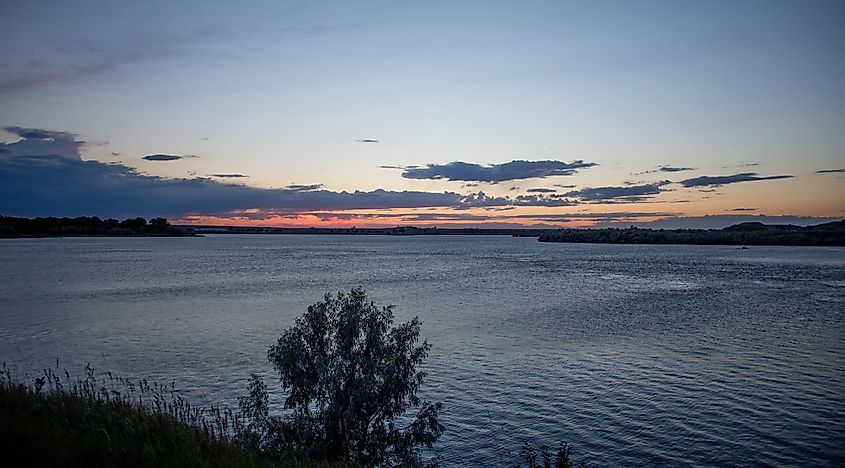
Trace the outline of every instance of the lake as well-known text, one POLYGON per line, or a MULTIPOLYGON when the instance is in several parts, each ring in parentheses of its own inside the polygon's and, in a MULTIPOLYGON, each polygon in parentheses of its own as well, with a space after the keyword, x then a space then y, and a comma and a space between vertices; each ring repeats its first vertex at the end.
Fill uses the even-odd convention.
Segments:
POLYGON ((327 292, 363 286, 377 304, 395 304, 398 321, 418 315, 432 347, 423 397, 444 402, 441 420, 447 428, 435 451, 444 466, 512 464, 523 441, 553 445, 564 439, 575 447, 575 457, 599 466, 833 466, 845 464, 845 248, 682 246, 547 244, 532 238, 453 236, 428 237, 220 235, 201 238, 89 238, 0 240, 0 358, 24 373, 59 364, 80 376, 85 364, 126 376, 174 381, 191 402, 235 404, 251 371, 267 375, 274 387, 265 351, 292 321, 327 292))

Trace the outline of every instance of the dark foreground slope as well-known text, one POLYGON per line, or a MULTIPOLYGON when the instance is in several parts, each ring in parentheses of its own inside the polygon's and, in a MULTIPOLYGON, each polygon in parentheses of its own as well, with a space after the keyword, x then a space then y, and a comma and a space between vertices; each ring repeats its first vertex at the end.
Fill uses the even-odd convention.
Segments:
POLYGON ((769 225, 753 222, 737 224, 720 230, 701 230, 691 229, 665 230, 643 229, 634 227, 625 229, 610 228, 606 229, 561 229, 540 234, 539 241, 544 242, 593 243, 628 244, 683 244, 706 245, 778 245, 801 246, 845 246, 845 220, 805 227, 790 225, 769 225))
POLYGON ((0 446, 7 461, 15 460, 13 466, 234 466, 255 467, 272 465, 226 442, 213 439, 201 431, 166 416, 147 414, 129 406, 110 403, 97 403, 72 395, 39 395, 24 389, 1 388, 0 393, 0 446))

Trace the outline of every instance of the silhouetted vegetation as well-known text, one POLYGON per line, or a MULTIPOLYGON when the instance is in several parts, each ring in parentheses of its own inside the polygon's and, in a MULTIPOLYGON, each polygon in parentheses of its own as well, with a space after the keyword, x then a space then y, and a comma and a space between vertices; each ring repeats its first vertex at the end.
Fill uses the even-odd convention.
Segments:
POLYGON ((642 229, 634 227, 623 229, 610 228, 606 229, 562 229, 544 233, 539 236, 540 242, 598 243, 627 244, 684 244, 707 245, 771 245, 812 246, 845 246, 845 221, 838 221, 814 226, 802 227, 791 225, 767 225, 760 223, 742 223, 719 230, 700 230, 692 229, 664 230, 642 229))
POLYGON ((250 395, 240 401, 241 410, 247 417, 245 439, 252 448, 275 458, 293 457, 334 461, 366 466, 422 466, 421 447, 431 447, 444 431, 437 417, 442 404, 421 401, 416 395, 426 374, 416 369, 427 356, 430 346, 426 341, 418 344, 420 328, 418 318, 394 327, 392 306, 378 307, 367 299, 365 292, 359 288, 347 294, 326 295, 322 301, 312 305, 268 352, 268 359, 279 373, 282 386, 288 393, 283 407, 290 412, 283 417, 270 415, 266 385, 257 375, 250 382, 250 395), (418 409, 413 417, 404 416, 412 408, 418 409))
MULTIPOLYGON (((568 444, 561 441, 556 452, 552 453, 549 446, 545 445, 541 445, 539 455, 533 446, 525 441, 520 450, 520 458, 527 468, 586 468, 587 464, 582 461, 576 464, 572 458, 573 448, 568 444)), ((522 464, 517 464, 516 467, 521 468, 522 464)))
POLYGON ((419 343, 420 321, 416 319, 394 326, 392 306, 376 307, 359 288, 347 294, 325 295, 324 300, 313 305, 269 349, 268 358, 278 372, 287 396, 281 414, 271 414, 266 384, 255 374, 250 381, 248 395, 240 399, 238 409, 193 406, 180 397, 173 386, 111 376, 99 377, 87 366, 85 379, 72 380, 65 370, 64 377, 49 368, 31 386, 18 383, 4 364, 0 382, 0 440, 6 450, 34 463, 57 466, 66 464, 184 466, 202 465, 257 466, 271 462, 336 466, 423 466, 421 448, 431 447, 444 431, 437 417, 442 404, 421 401, 417 394, 426 374, 418 369, 431 349, 427 342, 419 343))
POLYGON ((189 236, 194 235, 193 231, 187 228, 178 228, 170 225, 166 218, 154 218, 148 221, 144 218, 138 217, 124 220, 110 219, 103 220, 96 216, 92 217, 60 218, 53 217, 41 218, 23 218, 0 216, 0 237, 30 237, 81 236, 189 236))
MULTIPOLYGON (((142 379, 126 379, 109 373, 98 375, 87 365, 84 378, 72 379, 68 372, 48 368, 30 383, 21 383, 4 364, 0 376, 0 447, 7 459, 33 466, 317 466, 419 466, 436 464, 436 460, 423 460, 423 449, 432 447, 445 430, 439 420, 440 403, 422 402, 417 395, 426 373, 417 369, 431 349, 427 342, 419 343, 420 323, 417 318, 395 326, 392 306, 378 308, 359 287, 347 294, 327 295, 297 320, 268 351, 268 358, 278 373, 286 397, 282 411, 271 411, 267 385, 254 373, 249 382, 248 395, 239 399, 238 409, 195 406, 180 398, 174 383, 164 385, 142 379)), ((544 445, 538 453, 527 442, 516 455, 530 468, 573 468, 571 446, 562 443, 554 454, 544 445)))
POLYGON ((19 383, 4 364, 0 379, 0 444, 5 460, 19 466, 243 466, 291 466, 293 463, 276 464, 242 448, 232 436, 240 430, 242 418, 234 412, 217 407, 205 408, 191 406, 177 395, 173 386, 154 384, 142 379, 132 380, 114 377, 97 377, 89 366, 85 378, 73 380, 67 372, 62 376, 49 368, 30 385, 19 383))
POLYGON ((290 235, 305 234, 312 235, 316 234, 341 235, 375 235, 408 236, 466 235, 485 236, 494 235, 503 235, 517 237, 536 237, 550 229, 512 228, 449 228, 401 226, 378 228, 358 228, 354 227, 344 228, 316 227, 291 228, 260 226, 204 226, 196 228, 197 232, 221 234, 273 234, 290 235))

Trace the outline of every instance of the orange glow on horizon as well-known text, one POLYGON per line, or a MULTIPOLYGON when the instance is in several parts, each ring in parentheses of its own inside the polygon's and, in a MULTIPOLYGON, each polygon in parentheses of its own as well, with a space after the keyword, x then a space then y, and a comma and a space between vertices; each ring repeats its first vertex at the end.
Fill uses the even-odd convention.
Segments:
MULTIPOLYGON (((194 215, 172 220, 174 224, 201 226, 230 226, 296 228, 318 227, 327 228, 385 228, 401 226, 456 228, 472 227, 479 228, 581 228, 598 226, 604 218, 602 212, 551 213, 533 210, 522 211, 514 216, 510 211, 505 214, 493 211, 477 210, 457 211, 445 210, 417 209, 419 210, 379 211, 363 211, 330 213, 316 212, 293 213, 287 214, 263 213, 259 210, 248 210, 228 215, 194 215)), ((663 215, 630 217, 620 216, 612 221, 625 223, 644 222, 660 219, 663 215)))
POLYGON ((444 219, 427 221, 411 220, 393 217, 352 217, 348 219, 319 217, 309 214, 302 214, 296 217, 269 216, 261 219, 252 219, 241 216, 226 217, 212 216, 192 216, 184 218, 170 220, 174 224, 200 226, 230 226, 294 228, 320 227, 325 228, 385 228, 401 226, 430 227, 464 227, 491 228, 510 227, 514 228, 549 227, 590 227, 596 223, 589 221, 579 220, 566 223, 545 221, 540 219, 523 218, 518 221, 505 218, 480 221, 466 220, 450 220, 444 219), (545 226, 535 226, 541 224, 545 226))

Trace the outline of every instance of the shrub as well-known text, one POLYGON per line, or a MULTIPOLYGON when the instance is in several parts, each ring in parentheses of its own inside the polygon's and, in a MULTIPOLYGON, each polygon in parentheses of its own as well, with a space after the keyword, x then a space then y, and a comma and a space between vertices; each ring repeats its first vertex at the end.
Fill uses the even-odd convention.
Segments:
POLYGON ((131 380, 118 377, 97 378, 92 367, 86 367, 86 378, 73 380, 66 370, 63 378, 49 368, 31 384, 20 382, 4 364, 0 373, 0 447, 8 466, 60 466, 64 467, 111 466, 175 466, 242 467, 291 466, 283 461, 277 466, 254 451, 245 450, 228 437, 229 428, 237 430, 238 418, 234 413, 216 407, 202 408, 189 405, 176 394, 173 386, 150 383, 143 379, 131 380))
MULTIPOLYGON (((556 453, 552 456, 550 449, 547 445, 541 445, 539 457, 533 446, 525 441, 520 450, 520 457, 525 464, 527 468, 586 468, 587 464, 583 461, 577 465, 573 462, 571 457, 573 449, 568 443, 561 442, 556 453)), ((517 464, 516 467, 521 468, 521 465, 517 464)))
POLYGON ((241 399, 240 406, 248 421, 242 440, 272 454, 315 459, 335 460, 368 466, 393 465, 413 466, 422 464, 421 449, 432 445, 444 431, 437 417, 442 404, 421 401, 417 395, 426 373, 417 369, 427 356, 431 346, 425 341, 419 344, 420 323, 418 317, 394 327, 393 306, 379 307, 368 300, 364 291, 358 287, 349 293, 327 294, 322 301, 310 306, 268 351, 268 359, 279 374, 282 387, 287 393, 284 407, 289 413, 284 417, 269 417, 266 386, 257 375, 252 378, 249 397, 241 399), (418 410, 411 417, 404 413, 413 408, 418 410))

